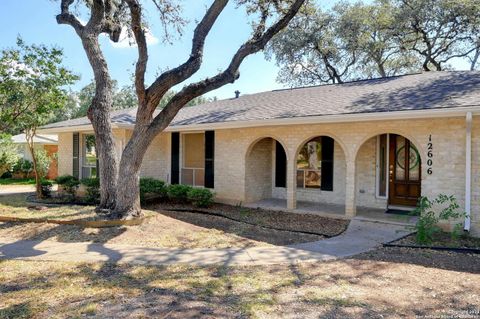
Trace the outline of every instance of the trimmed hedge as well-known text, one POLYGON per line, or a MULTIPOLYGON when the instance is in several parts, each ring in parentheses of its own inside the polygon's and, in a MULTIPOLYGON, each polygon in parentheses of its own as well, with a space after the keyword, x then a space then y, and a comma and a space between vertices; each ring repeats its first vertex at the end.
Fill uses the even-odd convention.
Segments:
POLYGON ((99 203, 100 201, 100 183, 99 178, 85 178, 80 181, 81 184, 85 186, 86 192, 86 198, 85 198, 88 203, 99 203))
POLYGON ((162 199, 165 199, 167 196, 167 189, 164 181, 159 180, 152 178, 140 178, 140 199, 141 203, 145 203, 146 199, 146 194, 152 194, 156 195, 162 199))
POLYGON ((182 203, 187 202, 188 198, 188 193, 192 187, 187 185, 177 184, 173 184, 175 185, 170 185, 167 187, 167 191, 168 197, 169 199, 175 202, 182 203))
POLYGON ((213 203, 214 194, 209 189, 199 188, 192 188, 188 191, 187 196, 188 199, 194 206, 199 207, 208 207, 212 205, 213 203))
MULTIPOLYGON (((214 194, 211 190, 203 188, 197 188, 187 185, 176 184, 167 186, 164 181, 152 178, 140 178, 139 186, 141 203, 145 204, 147 194, 151 195, 155 195, 155 199, 162 201, 169 200, 176 203, 186 204, 190 203, 197 207, 207 207, 212 205, 214 201, 214 194)), ((86 202, 94 204, 98 203, 100 199, 100 183, 99 178, 85 178, 79 181, 76 177, 69 175, 58 176, 56 182, 64 188, 65 192, 74 197, 77 189, 80 184, 84 185, 86 189, 86 202)))
POLYGON ((49 180, 45 179, 42 179, 40 182, 41 192, 43 197, 48 198, 52 197, 51 196, 52 189, 53 185, 53 182, 49 180))
POLYGON ((57 184, 62 186, 66 193, 67 193, 73 197, 75 197, 77 188, 80 184, 80 181, 76 177, 69 175, 63 175, 58 177, 54 180, 58 183, 57 184))
POLYGON ((167 190, 168 198, 174 202, 179 203, 190 203, 198 207, 207 207, 213 205, 214 193, 208 189, 202 188, 197 188, 187 185, 175 184, 177 185, 168 185, 167 190))

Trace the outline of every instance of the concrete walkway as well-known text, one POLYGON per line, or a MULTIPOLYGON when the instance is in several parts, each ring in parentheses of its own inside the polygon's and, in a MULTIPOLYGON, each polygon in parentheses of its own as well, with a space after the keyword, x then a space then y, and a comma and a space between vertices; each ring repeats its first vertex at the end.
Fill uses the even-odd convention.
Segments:
POLYGON ((279 246, 271 247, 238 248, 220 249, 177 249, 153 248, 124 245, 89 243, 62 243, 51 241, 14 241, 0 238, 0 259, 18 259, 56 261, 92 262, 107 262, 160 265, 182 264, 197 265, 259 265, 322 261, 330 260, 355 255, 373 249, 384 242, 393 240, 407 234, 403 226, 353 220, 346 232, 339 236, 325 240, 286 247, 279 246))
POLYGON ((23 193, 31 193, 35 192, 35 186, 33 185, 0 185, 0 195, 7 195, 23 193))

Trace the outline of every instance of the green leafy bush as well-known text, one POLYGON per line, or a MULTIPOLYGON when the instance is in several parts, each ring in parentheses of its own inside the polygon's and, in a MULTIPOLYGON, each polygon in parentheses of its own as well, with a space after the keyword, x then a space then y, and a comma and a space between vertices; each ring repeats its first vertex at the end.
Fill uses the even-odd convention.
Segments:
POLYGON ((188 191, 187 196, 188 199, 194 206, 199 207, 208 207, 212 205, 213 203, 214 193, 208 189, 200 188, 192 188, 188 191))
POLYGON ((13 173, 19 174, 19 173, 27 175, 31 173, 33 170, 33 163, 30 161, 23 158, 20 158, 15 164, 12 169, 13 173))
POLYGON ((167 190, 165 184, 165 182, 157 179, 151 178, 140 178, 140 197, 141 203, 145 203, 147 193, 148 194, 153 194, 158 196, 156 197, 165 198, 167 195, 167 190))
POLYGON ((11 170, 19 158, 16 145, 12 143, 10 136, 2 133, 0 133, 0 177, 6 172, 11 170))
POLYGON ((183 203, 188 202, 188 192, 192 189, 193 189, 191 186, 179 184, 174 184, 176 185, 169 185, 167 188, 167 192, 168 198, 175 202, 183 203))
POLYGON ((50 167, 51 161, 52 163, 52 158, 48 155, 47 151, 43 149, 39 149, 35 150, 35 156, 36 160, 37 172, 38 173, 40 178, 42 178, 46 176, 50 167))
MULTIPOLYGON (((428 244, 433 241, 435 234, 442 232, 442 229, 437 225, 441 221, 448 221, 451 219, 465 218, 466 213, 459 210, 460 207, 457 202, 455 197, 441 194, 433 200, 431 200, 426 197, 421 197, 415 210, 414 213, 419 216, 416 225, 412 227, 416 232, 416 242, 422 244, 428 244)), ((452 234, 452 236, 456 236, 461 223, 454 226, 455 230, 452 234)))
POLYGON ((40 182, 42 195, 44 198, 48 198, 51 197, 52 188, 53 186, 53 182, 49 180, 45 179, 42 179, 40 182))
POLYGON ((56 180, 57 184, 62 186, 65 192, 73 197, 75 197, 76 193, 76 191, 80 183, 80 181, 76 177, 69 175, 64 175, 56 178, 56 180))
POLYGON ((100 182, 99 178, 85 178, 81 180, 81 184, 85 186, 86 193, 86 197, 85 200, 90 203, 95 204, 100 202, 100 182))

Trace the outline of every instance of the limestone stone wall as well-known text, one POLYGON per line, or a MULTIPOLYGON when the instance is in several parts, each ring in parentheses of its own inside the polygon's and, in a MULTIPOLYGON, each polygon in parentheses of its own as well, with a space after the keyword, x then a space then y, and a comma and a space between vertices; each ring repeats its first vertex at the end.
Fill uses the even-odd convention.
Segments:
POLYGON ((257 142, 250 150, 246 157, 246 165, 245 182, 248 187, 246 188, 245 199, 246 202, 254 202, 263 199, 272 197, 272 160, 273 140, 268 137, 257 142))
POLYGON ((387 208, 387 200, 382 198, 377 197, 376 181, 377 177, 376 167, 377 165, 377 137, 375 136, 366 141, 359 149, 356 160, 356 180, 357 198, 356 202, 358 206, 366 207, 383 208, 387 208))
MULTIPOLYGON (((465 172, 465 118, 456 118, 419 119, 407 120, 358 122, 354 123, 304 125, 293 125, 286 127, 277 126, 254 128, 216 130, 216 190, 218 198, 239 202, 245 202, 246 185, 244 180, 245 172, 245 155, 250 146, 262 137, 273 137, 284 145, 289 161, 289 165, 293 165, 296 154, 303 143, 315 136, 327 135, 334 138, 337 146, 342 148, 347 162, 355 162, 357 166, 348 168, 355 174, 353 189, 349 184, 342 190, 345 204, 352 203, 359 206, 385 207, 387 201, 375 198, 375 179, 376 169, 375 136, 385 133, 400 134, 411 140, 419 150, 422 160, 422 195, 433 198, 441 193, 455 195, 460 205, 464 208, 465 172), (427 174, 427 147, 430 135, 433 146, 432 175, 427 174), (345 189, 350 186, 348 193, 345 189)), ((474 177, 474 197, 472 203, 473 213, 472 220, 478 229, 478 217, 480 190, 477 185, 480 168, 478 164, 479 154, 480 130, 476 128, 474 134, 474 177)), ((285 197, 286 190, 274 190, 274 196, 285 197)), ((308 197, 301 192, 295 191, 297 201, 308 197)), ((479 120, 475 118, 474 127, 478 125, 479 120)), ((338 168, 338 161, 337 157, 334 165, 338 168)), ((336 181, 334 187, 342 184, 336 181)), ((350 173, 345 177, 351 178, 350 173)), ((335 176, 338 179, 336 171, 335 176)))
MULTIPOLYGON (((254 193, 256 189, 268 189, 273 179, 261 176, 265 183, 261 188, 249 179, 260 171, 271 174, 272 164, 267 170, 268 151, 272 157, 272 144, 259 144, 255 147, 256 143, 266 137, 273 138, 282 144, 287 154, 288 168, 287 189, 273 189, 272 196, 286 198, 290 207, 294 207, 295 200, 316 199, 345 205, 348 217, 355 215, 355 206, 385 207, 386 201, 375 197, 376 135, 390 133, 402 135, 412 141, 419 151, 422 161, 422 195, 433 198, 441 193, 455 195, 461 207, 465 207, 465 117, 443 118, 356 122, 348 123, 295 125, 215 130, 215 190, 218 200, 235 204, 249 202, 249 192, 254 193), (320 192, 316 190, 297 190, 295 179, 295 160, 300 147, 311 138, 322 135, 329 136, 335 139, 334 192, 320 192), (433 145, 432 174, 427 174, 427 149, 430 138, 433 145), (247 155, 251 150, 257 156, 247 160, 247 155), (264 151, 257 149, 261 145, 265 147, 264 151)), ((161 133, 149 148, 142 167, 142 175, 155 177, 169 181, 170 163, 170 133, 161 133)), ((474 117, 472 155, 473 170, 472 179, 472 232, 478 234, 480 230, 480 117, 474 117)), ((59 137, 59 173, 71 173, 71 133, 61 133, 59 137)))
POLYGON ((161 133, 154 139, 152 143, 149 147, 145 155, 144 160, 141 167, 141 176, 146 177, 151 177, 159 179, 168 182, 170 181, 170 158, 171 154, 170 149, 170 133, 161 133))
POLYGON ((58 176, 65 175, 71 175, 73 172, 73 133, 59 133, 58 136, 58 176))
POLYGON ((476 235, 476 236, 480 236, 480 117, 474 117, 472 125, 472 180, 471 178, 472 186, 472 193, 471 210, 472 208, 471 221, 472 233, 476 235))

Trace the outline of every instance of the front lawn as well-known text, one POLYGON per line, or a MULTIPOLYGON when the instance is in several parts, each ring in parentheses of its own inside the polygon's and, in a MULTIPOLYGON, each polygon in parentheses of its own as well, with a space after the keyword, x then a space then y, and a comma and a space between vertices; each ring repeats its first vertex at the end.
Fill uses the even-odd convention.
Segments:
POLYGON ((35 179, 33 178, 16 179, 10 178, 0 178, 0 185, 34 185, 35 183, 35 179))
POLYGON ((478 285, 480 281, 480 256, 430 251, 421 252, 395 248, 384 248, 348 259, 321 263, 302 263, 294 265, 235 267, 214 266, 208 267, 172 266, 165 267, 100 264, 84 264, 14 260, 0 261, 0 318, 88 317, 93 318, 330 318, 345 318, 452 317, 477 311, 480 300, 478 285))
MULTIPOLYGON (((0 237, 12 239, 35 240, 50 240, 62 242, 86 242, 109 243, 136 245, 151 247, 176 248, 228 248, 235 247, 242 248, 247 247, 277 245, 285 245, 319 240, 325 237, 318 234, 307 234, 285 230, 277 230, 256 225, 247 224, 216 216, 210 216, 181 212, 166 212, 154 206, 150 206, 144 211, 147 216, 142 225, 105 228, 83 228, 79 226, 12 222, 0 223, 0 237)), ((75 219, 90 220, 97 217, 93 206, 85 206, 65 205, 36 210, 29 206, 25 201, 26 194, 10 194, 0 196, 0 216, 31 218, 42 218, 70 220, 75 219)), ((304 220, 298 216, 299 221, 303 220, 304 224, 309 224, 321 234, 325 229, 333 229, 335 233, 343 231, 347 225, 346 221, 329 220, 316 217, 311 220, 304 220)), ((264 216, 257 221, 261 225, 269 221, 266 215, 259 212, 259 216, 264 216)), ((245 217, 257 211, 244 211, 245 217)), ((286 215, 284 224, 288 225, 290 219, 286 215)))

